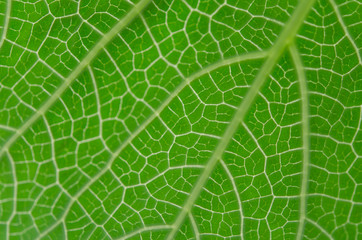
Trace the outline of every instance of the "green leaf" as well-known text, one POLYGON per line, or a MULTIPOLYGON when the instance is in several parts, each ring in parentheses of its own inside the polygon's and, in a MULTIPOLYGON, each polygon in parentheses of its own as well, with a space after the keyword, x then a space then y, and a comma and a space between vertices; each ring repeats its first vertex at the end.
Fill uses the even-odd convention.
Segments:
POLYGON ((362 149, 362 125, 361 2, 340 0, 222 1, 161 0, 109 1, 42 0, 36 1, 0 0, 0 239, 294 239, 360 239, 362 226, 362 149))

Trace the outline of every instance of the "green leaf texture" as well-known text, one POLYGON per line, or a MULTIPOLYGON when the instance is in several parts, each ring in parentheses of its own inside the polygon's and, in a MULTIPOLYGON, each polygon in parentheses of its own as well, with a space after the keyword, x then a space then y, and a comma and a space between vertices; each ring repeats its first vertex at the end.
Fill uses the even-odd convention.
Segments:
POLYGON ((0 239, 265 239, 362 239, 362 33, 362 4, 359 0, 89 0, 0 0, 0 239))

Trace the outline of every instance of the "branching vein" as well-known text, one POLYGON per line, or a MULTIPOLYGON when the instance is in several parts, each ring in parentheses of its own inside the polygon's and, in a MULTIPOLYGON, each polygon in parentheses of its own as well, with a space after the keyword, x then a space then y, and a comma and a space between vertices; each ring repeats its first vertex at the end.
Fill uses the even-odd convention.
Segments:
POLYGON ((302 134, 303 148, 302 177, 300 199, 300 210, 299 225, 297 235, 297 240, 302 239, 304 229, 306 214, 307 189, 309 170, 310 141, 309 140, 309 114, 308 105, 309 107, 308 98, 307 84, 305 76, 304 70, 301 58, 296 46, 293 43, 289 48, 296 70, 300 87, 301 102, 302 108, 302 134))
POLYGON ((60 86, 44 104, 18 129, 16 133, 12 135, 0 150, 0 156, 9 149, 12 144, 21 136, 25 133, 26 130, 30 127, 38 120, 40 116, 44 115, 47 111, 61 96, 68 88, 72 83, 83 71, 98 54, 119 32, 123 29, 146 7, 150 0, 142 0, 119 22, 107 33, 100 40, 86 56, 78 65, 74 70, 63 82, 60 86))
POLYGON ((279 38, 269 53, 267 59, 260 70, 253 83, 243 100, 229 125, 226 130, 209 160, 205 168, 189 196, 181 211, 173 224, 173 228, 168 237, 168 240, 172 240, 175 236, 184 220, 186 215, 191 209, 198 197, 202 189, 216 165, 218 161, 222 156, 229 143, 240 124, 243 120, 247 112, 254 101, 256 96, 259 92, 265 81, 275 65, 283 53, 285 48, 293 41, 297 32, 315 1, 305 0, 300 3, 292 17, 284 29, 279 38))

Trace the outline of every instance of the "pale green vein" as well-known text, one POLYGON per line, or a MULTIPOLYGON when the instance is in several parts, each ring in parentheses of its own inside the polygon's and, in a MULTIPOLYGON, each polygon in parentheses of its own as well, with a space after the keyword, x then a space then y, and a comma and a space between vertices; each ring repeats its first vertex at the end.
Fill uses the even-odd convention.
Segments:
POLYGON ((240 236, 241 240, 244 238, 243 235, 243 221, 244 221, 243 217, 243 213, 242 204, 238 190, 237 185, 236 185, 234 177, 230 171, 227 165, 223 160, 224 159, 219 159, 220 163, 226 173, 227 174, 232 186, 236 196, 237 202, 237 206, 238 204, 239 209, 238 209, 240 213, 240 223, 241 229, 240 236))
POLYGON ((358 48, 354 40, 350 34, 347 27, 344 22, 341 14, 337 5, 334 0, 329 0, 329 1, 335 12, 339 22, 344 31, 346 36, 350 42, 356 53, 359 61, 359 64, 361 64, 362 62, 359 49, 358 48))
POLYGON ((327 235, 328 239, 333 239, 333 237, 322 227, 317 223, 314 221, 310 219, 307 219, 308 223, 309 222, 314 226, 320 230, 322 234, 323 233, 326 237, 327 235))
POLYGON ((100 40, 86 56, 78 65, 70 75, 65 79, 61 85, 43 105, 21 126, 9 139, 0 150, 0 156, 6 151, 8 151, 9 147, 33 124, 60 98, 62 94, 90 63, 105 46, 124 28, 146 7, 151 0, 141 0, 138 4, 134 6, 132 10, 120 21, 107 33, 100 40))
POLYGON ((16 132, 16 129, 9 126, 4 125, 0 125, 0 129, 2 129, 13 132, 16 132))
POLYGON ((133 237, 144 232, 158 230, 167 230, 171 228, 171 226, 165 225, 154 225, 156 226, 151 226, 142 228, 128 234, 118 239, 121 240, 125 240, 129 238, 133 237))
MULTIPOLYGON (((9 162, 9 164, 11 167, 12 178, 13 190, 12 196, 14 200, 13 203, 10 216, 8 217, 7 221, 10 222, 11 222, 16 215, 17 208, 18 202, 16 201, 17 197, 18 187, 18 183, 16 177, 16 171, 14 162, 10 154, 7 154, 7 159, 9 162)), ((11 224, 7 224, 6 228, 5 239, 10 239, 11 233, 11 224)), ((3 183, 0 181, 2 186, 3 183)))
POLYGON ((195 238, 195 240, 200 240, 200 233, 198 227, 194 218, 190 212, 188 215, 188 216, 190 220, 191 224, 192 227, 194 232, 195 238))
POLYGON ((0 48, 2 47, 3 43, 5 40, 8 29, 9 21, 11 12, 12 0, 7 0, 5 16, 4 19, 4 23, 2 31, 0 38, 0 48))
POLYGON ((197 79, 203 75, 208 73, 221 67, 244 61, 264 58, 267 56, 267 52, 256 52, 250 53, 240 56, 238 56, 220 61, 205 68, 187 78, 178 86, 176 88, 153 113, 153 114, 140 125, 137 128, 112 154, 110 159, 104 168, 100 171, 73 197, 68 205, 63 212, 62 216, 43 233, 40 237, 44 236, 49 232, 59 223, 65 220, 65 218, 74 202, 95 182, 105 173, 110 169, 113 163, 118 157, 124 148, 132 142, 151 122, 157 118, 160 114, 183 89, 190 84, 193 80, 197 79))
POLYGON ((299 225, 297 235, 297 240, 302 239, 303 235, 306 216, 305 214, 306 212, 307 190, 309 171, 309 158, 310 152, 309 129, 309 119, 308 96, 307 83, 301 58, 296 46, 293 43, 289 48, 296 70, 300 88, 302 116, 302 138, 303 144, 302 177, 300 199, 300 208, 299 225))
POLYGON ((288 45, 294 40, 296 34, 303 22, 314 3, 314 0, 305 0, 300 2, 292 16, 292 17, 285 27, 277 41, 270 51, 267 59, 258 73, 252 85, 243 100, 226 130, 209 160, 204 170, 195 185, 189 197, 185 203, 174 223, 173 228, 167 239, 172 240, 175 236, 184 220, 186 215, 191 209, 198 197, 202 189, 209 177, 218 161, 222 155, 240 124, 244 118, 249 108, 253 102, 263 84, 288 45))

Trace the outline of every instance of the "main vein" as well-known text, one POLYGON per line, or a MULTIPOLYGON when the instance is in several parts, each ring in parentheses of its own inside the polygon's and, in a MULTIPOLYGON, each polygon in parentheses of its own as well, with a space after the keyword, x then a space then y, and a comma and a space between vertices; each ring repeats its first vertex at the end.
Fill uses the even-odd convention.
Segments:
POLYGON ((71 200, 64 211, 61 217, 48 229, 43 233, 41 234, 39 238, 45 235, 53 229, 56 225, 64 220, 74 202, 95 182, 105 173, 109 170, 113 163, 118 157, 124 148, 134 140, 151 122, 157 118, 160 114, 171 102, 181 91, 193 81, 201 76, 221 67, 248 60, 259 59, 267 57, 267 52, 254 52, 243 55, 234 57, 217 62, 199 71, 187 78, 178 85, 175 89, 151 115, 140 125, 137 128, 112 154, 110 159, 105 167, 94 176, 71 200))
POLYGON ((11 146, 18 138, 24 134, 27 129, 31 126, 60 98, 63 93, 71 84, 75 80, 97 55, 113 38, 135 18, 148 4, 152 0, 142 0, 137 4, 136 4, 128 14, 120 21, 108 32, 104 35, 101 39, 84 58, 78 65, 71 74, 67 77, 56 91, 52 95, 31 117, 9 138, 0 151, 0 156, 11 147, 11 146))
POLYGON ((306 215, 305 216, 306 209, 307 193, 307 189, 309 170, 309 153, 310 155, 309 126, 308 95, 307 84, 304 71, 303 70, 303 65, 301 60, 300 55, 295 45, 293 43, 289 48, 296 70, 299 83, 300 87, 301 103, 302 113, 302 140, 303 144, 302 177, 301 185, 300 204, 300 210, 299 225, 297 235, 297 240, 301 240, 303 235, 306 215))
POLYGON ((362 60, 361 57, 360 52, 355 42, 355 41, 349 31, 347 25, 346 25, 340 12, 337 3, 333 0, 329 0, 330 3, 334 10, 340 24, 344 31, 346 36, 350 42, 356 53, 357 57, 359 61, 359 64, 362 64, 362 60))
POLYGON ((4 18, 4 23, 2 31, 0 38, 0 48, 1 48, 5 40, 8 29, 10 16, 11 12, 12 0, 7 0, 6 6, 6 10, 4 18))
POLYGON ((221 157, 237 129, 241 123, 263 84, 271 72, 274 66, 284 52, 285 48, 293 41, 300 27, 314 3, 314 0, 305 0, 300 2, 289 22, 286 25, 280 36, 270 51, 268 57, 258 73, 252 85, 243 100, 234 116, 209 160, 204 170, 195 185, 189 197, 180 212, 173 225, 173 228, 168 236, 168 240, 174 239, 176 234, 177 233, 187 214, 191 209, 198 197, 203 187, 210 176, 218 161, 221 157))

